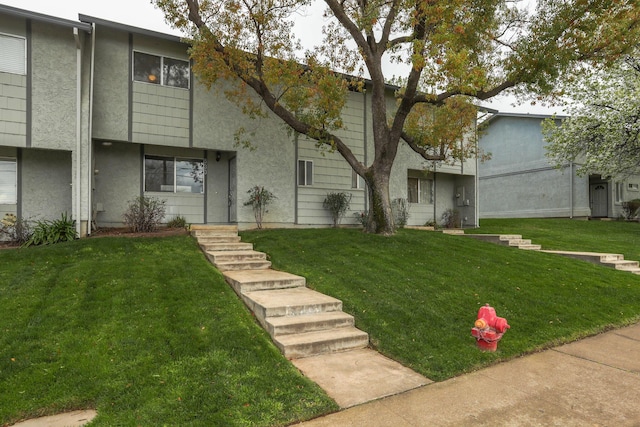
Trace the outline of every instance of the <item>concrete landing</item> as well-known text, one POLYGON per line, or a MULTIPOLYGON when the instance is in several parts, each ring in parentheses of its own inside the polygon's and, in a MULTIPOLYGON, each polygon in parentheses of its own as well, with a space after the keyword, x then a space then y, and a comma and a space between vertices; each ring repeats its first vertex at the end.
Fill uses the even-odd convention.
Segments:
POLYGON ((49 416, 32 419, 14 424, 13 427, 78 427, 86 425, 96 417, 97 413, 95 410, 80 410, 76 411, 49 416))
POLYGON ((306 376, 322 387, 327 393, 342 408, 346 408, 411 390, 424 385, 431 383, 432 381, 371 349, 360 349, 343 352, 333 353, 292 360, 291 362, 306 376))

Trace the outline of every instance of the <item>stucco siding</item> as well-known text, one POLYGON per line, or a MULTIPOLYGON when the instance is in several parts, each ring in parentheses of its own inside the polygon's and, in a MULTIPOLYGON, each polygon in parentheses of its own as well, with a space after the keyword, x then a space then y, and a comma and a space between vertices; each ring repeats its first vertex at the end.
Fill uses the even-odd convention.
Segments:
POLYGON ((95 161, 94 192, 93 205, 98 226, 121 226, 123 222, 123 213, 127 210, 128 202, 141 195, 141 166, 142 162, 139 145, 123 143, 114 143, 110 146, 105 146, 97 142, 94 146, 95 161))
POLYGON ((93 101, 93 138, 117 141, 128 141, 129 117, 129 97, 130 61, 128 33, 116 31, 102 26, 97 26, 96 30, 94 94, 93 101))
POLYGON ((72 29, 35 22, 32 25, 33 38, 32 45, 32 126, 31 147, 70 150, 76 146, 76 134, 77 90, 76 47, 72 29))
POLYGON ((70 219, 72 215, 72 198, 71 153, 63 151, 27 149, 22 151, 20 164, 18 166, 22 184, 22 191, 19 197, 21 201, 22 217, 28 220, 50 220, 59 219, 62 213, 67 213, 70 219))

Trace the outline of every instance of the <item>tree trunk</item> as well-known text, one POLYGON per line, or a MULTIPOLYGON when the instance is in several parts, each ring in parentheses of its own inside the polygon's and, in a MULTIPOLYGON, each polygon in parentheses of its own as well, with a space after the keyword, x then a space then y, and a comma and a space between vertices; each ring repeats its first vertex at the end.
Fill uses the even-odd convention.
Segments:
POLYGON ((365 176, 365 180, 367 185, 370 204, 367 222, 365 228, 365 232, 386 235, 391 235, 395 233, 395 228, 393 215, 391 205, 389 186, 391 167, 384 165, 379 165, 373 164, 365 176))

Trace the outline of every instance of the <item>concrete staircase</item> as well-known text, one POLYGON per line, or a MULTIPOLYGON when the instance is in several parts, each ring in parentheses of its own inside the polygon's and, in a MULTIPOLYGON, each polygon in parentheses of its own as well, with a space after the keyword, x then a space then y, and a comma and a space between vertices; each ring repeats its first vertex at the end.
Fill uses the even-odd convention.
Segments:
POLYGON ((541 245, 533 244, 530 239, 523 239, 521 235, 509 234, 502 235, 486 234, 465 234, 465 236, 485 241, 517 248, 527 250, 541 250, 541 245))
POLYGON ((264 253, 254 251, 252 245, 240 242, 236 226, 192 225, 191 232, 212 264, 220 270, 229 284, 254 314, 261 326, 267 330, 276 345, 287 358, 292 359, 366 347, 369 341, 368 334, 354 327, 354 318, 342 311, 342 301, 307 288, 305 278, 288 273, 273 270, 264 253))
POLYGON ((640 274, 640 263, 637 261, 625 260, 623 255, 619 254, 598 253, 588 252, 563 251, 553 250, 543 250, 542 252, 550 253, 573 258, 612 268, 619 270, 626 271, 636 274, 640 274))

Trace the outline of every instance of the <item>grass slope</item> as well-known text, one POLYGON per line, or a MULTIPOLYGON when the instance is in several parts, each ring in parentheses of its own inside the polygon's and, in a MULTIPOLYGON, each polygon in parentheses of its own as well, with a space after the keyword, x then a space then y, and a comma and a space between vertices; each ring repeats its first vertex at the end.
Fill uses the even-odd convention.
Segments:
MULTIPOLYGON (((442 380, 508 358, 593 334, 613 326, 625 325, 640 319, 640 276, 601 267, 580 261, 538 252, 524 251, 462 237, 415 230, 401 230, 393 237, 368 235, 354 229, 319 229, 313 230, 267 230, 242 233, 243 240, 255 243, 256 249, 268 253, 275 268, 305 276, 310 287, 344 301, 344 310, 354 315, 358 327, 368 332, 375 347, 383 353, 434 380, 442 380), (495 307, 499 316, 506 317, 511 327, 501 342, 497 353, 479 353, 470 334, 479 307, 486 302, 495 307)), ((593 223, 580 222, 583 227, 593 223)))
POLYGON ((207 263, 193 239, 186 237, 145 239, 112 238, 90 239, 50 246, 0 252, 0 426, 23 419, 87 407, 96 408, 99 414, 93 425, 265 425, 283 425, 329 412, 337 408, 318 386, 305 378, 281 356, 264 331, 260 329, 217 270, 207 263))

